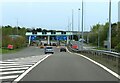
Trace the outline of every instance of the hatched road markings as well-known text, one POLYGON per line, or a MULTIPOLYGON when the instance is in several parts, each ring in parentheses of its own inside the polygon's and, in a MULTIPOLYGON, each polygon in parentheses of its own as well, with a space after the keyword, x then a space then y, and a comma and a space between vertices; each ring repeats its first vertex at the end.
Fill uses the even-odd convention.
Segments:
POLYGON ((14 81, 14 80, 20 81, 21 78, 22 79, 30 70, 32 70, 36 65, 37 64, 38 64, 52 54, 48 54, 46 55, 41 55, 28 57, 15 59, 9 60, 0 61, 0 81, 9 83, 10 81, 10 83, 14 81), (21 75, 23 75, 24 73, 24 76, 21 77, 21 75), (16 80, 18 79, 19 79, 19 80, 16 80))

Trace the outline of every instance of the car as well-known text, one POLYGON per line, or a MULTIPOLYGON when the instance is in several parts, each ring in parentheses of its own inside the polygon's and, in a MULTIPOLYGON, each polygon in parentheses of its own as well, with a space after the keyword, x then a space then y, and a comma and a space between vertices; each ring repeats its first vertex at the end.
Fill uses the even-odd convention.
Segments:
POLYGON ((54 46, 56 46, 56 43, 51 44, 54 46))
POLYGON ((64 52, 62 51, 66 52, 66 48, 62 47, 60 48, 60 52, 64 52))
POLYGON ((9 44, 7 48, 9 49, 13 49, 13 45, 9 44))
POLYGON ((46 46, 45 49, 45 54, 50 53, 54 54, 54 50, 53 47, 49 46, 46 46))
POLYGON ((40 45, 40 48, 44 48, 44 45, 40 45))
POLYGON ((44 46, 47 46, 47 43, 44 43, 44 46))
POLYGON ((78 45, 77 44, 73 44, 75 45, 72 45, 73 50, 74 49, 78 49, 78 45))

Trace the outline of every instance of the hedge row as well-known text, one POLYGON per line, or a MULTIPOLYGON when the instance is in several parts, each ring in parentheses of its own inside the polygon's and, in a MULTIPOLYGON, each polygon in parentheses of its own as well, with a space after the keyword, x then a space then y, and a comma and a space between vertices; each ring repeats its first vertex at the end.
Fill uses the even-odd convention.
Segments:
POLYGON ((26 46, 26 38, 22 37, 22 36, 15 38, 14 38, 7 36, 3 36, 2 39, 2 47, 7 48, 7 47, 9 44, 13 45, 13 47, 14 49, 24 47, 26 46))

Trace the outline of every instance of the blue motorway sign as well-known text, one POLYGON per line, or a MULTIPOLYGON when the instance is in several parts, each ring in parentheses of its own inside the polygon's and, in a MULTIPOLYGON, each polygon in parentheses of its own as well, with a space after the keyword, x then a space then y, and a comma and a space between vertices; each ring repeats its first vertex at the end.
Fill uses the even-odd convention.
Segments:
POLYGON ((65 36, 56 36, 56 40, 67 40, 67 37, 65 36))
MULTIPOLYGON (((31 41, 36 40, 36 36, 31 36, 31 41)), ((29 35, 27 38, 29 39, 29 35)))
POLYGON ((36 36, 31 36, 31 40, 36 40, 36 36))

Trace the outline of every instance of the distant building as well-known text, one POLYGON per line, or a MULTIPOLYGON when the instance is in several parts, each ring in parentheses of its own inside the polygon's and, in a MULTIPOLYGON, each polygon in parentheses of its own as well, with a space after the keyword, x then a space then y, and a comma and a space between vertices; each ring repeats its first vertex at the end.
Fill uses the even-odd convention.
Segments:
POLYGON ((120 22, 120 0, 118 3, 118 22, 120 22))

